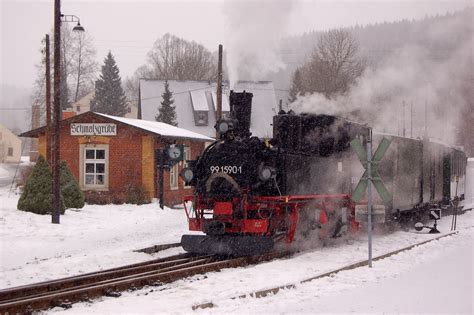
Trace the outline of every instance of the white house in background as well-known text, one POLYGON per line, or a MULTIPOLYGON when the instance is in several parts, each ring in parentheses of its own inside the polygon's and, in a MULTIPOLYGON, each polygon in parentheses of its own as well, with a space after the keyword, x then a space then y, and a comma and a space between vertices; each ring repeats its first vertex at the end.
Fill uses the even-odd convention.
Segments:
MULTIPOLYGON (((176 108, 178 127, 193 131, 211 137, 215 137, 216 132, 214 128, 216 121, 215 117, 216 113, 216 83, 212 83, 208 81, 184 81, 168 80, 169 87, 173 94, 174 104, 176 108)), ((234 91, 239 92, 245 91, 253 93, 251 128, 252 135, 260 137, 271 137, 273 116, 277 114, 278 108, 273 82, 269 81, 239 81, 233 88, 234 91)), ((164 80, 154 80, 140 79, 140 100, 139 107, 141 111, 137 117, 142 119, 154 121, 160 107, 164 90, 164 80)), ((228 100, 230 92, 228 83, 224 83, 222 109, 224 115, 228 114, 230 109, 228 100)))
MULTIPOLYGON (((83 97, 76 102, 71 105, 73 110, 76 114, 80 114, 83 113, 90 111, 90 105, 93 98, 95 94, 95 92, 93 91, 83 97)), ((130 118, 137 118, 138 109, 135 105, 130 102, 127 102, 127 106, 128 110, 127 114, 123 117, 130 118)))
POLYGON ((21 156, 21 139, 14 134, 7 128, 0 124, 0 163, 19 163, 21 156))

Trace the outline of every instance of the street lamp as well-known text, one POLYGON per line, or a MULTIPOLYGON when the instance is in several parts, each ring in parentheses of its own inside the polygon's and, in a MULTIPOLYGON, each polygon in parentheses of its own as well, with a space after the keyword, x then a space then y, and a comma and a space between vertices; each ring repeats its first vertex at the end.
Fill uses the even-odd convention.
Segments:
POLYGON ((60 210, 61 206, 60 199, 60 127, 61 116, 60 95, 60 81, 61 77, 60 72, 60 52, 61 30, 60 32, 61 22, 75 22, 79 23, 73 28, 73 31, 84 31, 84 29, 81 25, 78 17, 74 15, 65 15, 61 14, 61 0, 55 0, 54 5, 54 132, 54 154, 52 163, 53 173, 53 200, 52 223, 59 224, 60 222, 60 210))
POLYGON ((73 28, 73 32, 74 31, 84 32, 85 31, 84 27, 80 24, 80 18, 74 15, 67 15, 61 14, 61 22, 77 22, 77 25, 73 28))

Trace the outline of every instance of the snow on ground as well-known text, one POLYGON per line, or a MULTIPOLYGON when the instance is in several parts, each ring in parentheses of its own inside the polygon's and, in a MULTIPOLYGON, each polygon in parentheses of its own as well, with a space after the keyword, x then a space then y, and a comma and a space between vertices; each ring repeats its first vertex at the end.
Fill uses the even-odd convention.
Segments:
POLYGON ((9 176, 10 172, 6 169, 4 164, 0 164, 0 178, 4 178, 8 176, 9 176))
MULTIPOLYGON (((470 211, 457 218, 459 233, 374 263, 374 268, 363 267, 303 284, 299 281, 367 258, 367 241, 364 232, 350 240, 341 241, 287 258, 242 268, 229 269, 197 276, 162 286, 124 293, 120 298, 102 298, 90 303, 77 303, 70 310, 54 309, 49 311, 72 314, 95 313, 105 314, 126 313, 191 313, 193 305, 212 301, 216 306, 210 309, 196 310, 197 313, 260 313, 373 312, 472 313, 472 255, 474 214, 470 211), (284 291, 266 298, 231 299, 236 296, 260 290, 293 283, 297 285, 296 289, 284 291)), ((87 206, 83 210, 65 212, 60 225, 50 225, 51 216, 39 216, 15 210, 18 196, 8 197, 8 191, 0 189, 1 288, 73 275, 151 259, 158 256, 133 252, 133 250, 153 245, 178 241, 187 228, 184 211, 170 209, 160 210, 156 204, 139 206, 125 205, 87 206)), ((387 235, 379 234, 374 236, 374 256, 438 236, 429 234, 401 231, 387 235)), ((451 217, 444 217, 438 226, 444 234, 450 231, 451 217)), ((161 256, 177 253, 179 248, 161 252, 161 256)))
MULTIPOLYGON (((179 242, 181 234, 188 228, 183 210, 167 209, 163 211, 155 204, 141 205, 112 205, 98 206, 88 205, 80 210, 67 210, 65 215, 61 216, 61 224, 51 224, 51 216, 47 215, 43 216, 16 210, 18 196, 13 194, 8 198, 8 189, 4 188, 0 190, 0 251, 1 259, 0 266, 2 274, 0 281, 0 288, 9 287, 113 267, 153 259, 147 254, 134 252, 134 250, 162 243, 179 242)), ((168 254, 174 250, 167 250, 168 254)))

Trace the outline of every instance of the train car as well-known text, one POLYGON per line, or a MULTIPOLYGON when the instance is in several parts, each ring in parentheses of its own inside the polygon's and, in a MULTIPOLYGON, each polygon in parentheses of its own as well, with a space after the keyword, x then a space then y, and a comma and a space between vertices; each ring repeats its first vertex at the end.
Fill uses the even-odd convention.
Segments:
MULTIPOLYGON (((209 146, 196 161, 190 161, 189 167, 180 174, 186 182, 194 187, 194 194, 185 198, 185 207, 191 231, 202 231, 206 235, 183 235, 181 242, 184 249, 189 252, 231 255, 249 255, 272 250, 280 244, 293 244, 306 241, 309 236, 321 239, 339 236, 347 231, 357 230, 355 208, 367 204, 363 197, 358 206, 352 199, 352 195, 359 179, 365 171, 351 146, 351 141, 358 139, 365 146, 370 131, 370 127, 338 117, 323 115, 286 113, 282 111, 273 118, 273 139, 260 139, 250 135, 251 93, 230 93, 231 116, 215 125, 221 137, 209 146)), ((393 197, 384 203, 375 193, 374 204, 384 210, 385 222, 399 222, 422 219, 431 208, 450 203, 456 193, 461 197, 464 181, 462 167, 466 159, 462 151, 433 141, 390 136, 391 144, 385 156, 378 167, 383 182, 393 197), (453 191, 453 180, 457 182, 458 192, 453 191)), ((374 134, 373 140, 375 145, 388 135, 374 134)))

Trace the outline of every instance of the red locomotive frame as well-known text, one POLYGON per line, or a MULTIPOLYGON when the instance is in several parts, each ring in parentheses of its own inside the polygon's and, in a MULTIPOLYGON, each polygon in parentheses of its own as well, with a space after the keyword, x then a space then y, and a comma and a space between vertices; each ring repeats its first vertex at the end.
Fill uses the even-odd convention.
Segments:
MULTIPOLYGON (((201 198, 197 196, 185 196, 184 205, 189 225, 189 230, 205 232, 205 223, 217 220, 225 225, 225 234, 232 235, 267 236, 273 237, 275 241, 284 240, 288 245, 294 241, 301 210, 319 210, 319 223, 322 227, 336 217, 334 214, 339 210, 346 207, 348 230, 353 232, 357 230, 359 225, 355 220, 355 205, 352 201, 350 195, 344 194, 272 196, 249 196, 248 192, 244 192, 240 197, 236 197, 229 201, 222 201, 212 198, 201 198), (241 218, 236 218, 234 214, 235 207, 241 207, 241 218), (196 207, 189 207, 190 202, 196 207)), ((320 238, 326 238, 331 231, 320 229, 320 238)))

